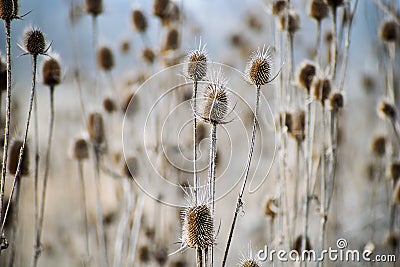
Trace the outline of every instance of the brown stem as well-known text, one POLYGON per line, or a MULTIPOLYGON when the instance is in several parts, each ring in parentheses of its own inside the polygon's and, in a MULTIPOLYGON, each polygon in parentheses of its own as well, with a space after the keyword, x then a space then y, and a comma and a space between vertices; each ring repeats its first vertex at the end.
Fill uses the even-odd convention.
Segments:
POLYGON ((84 262, 84 266, 87 266, 90 256, 89 235, 88 225, 87 210, 86 192, 84 179, 83 168, 83 162, 82 160, 78 160, 78 172, 80 185, 81 193, 81 205, 83 206, 83 210, 82 215, 84 222, 85 240, 86 250, 84 262))

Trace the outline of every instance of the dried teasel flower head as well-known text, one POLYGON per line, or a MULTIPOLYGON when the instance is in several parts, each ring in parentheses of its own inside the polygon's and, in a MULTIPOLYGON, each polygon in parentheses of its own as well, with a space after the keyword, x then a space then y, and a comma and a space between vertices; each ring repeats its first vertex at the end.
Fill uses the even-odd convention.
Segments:
POLYGON ((200 112, 194 111, 205 121, 214 124, 223 124, 227 123, 226 118, 231 112, 231 102, 227 87, 227 81, 223 75, 222 70, 220 69, 217 71, 213 71, 210 75, 209 82, 205 84, 203 91, 203 97, 199 98, 199 108, 200 112))
POLYGON ((75 160, 80 160, 78 161, 84 160, 89 158, 89 146, 86 140, 82 138, 79 138, 74 142, 73 147, 73 156, 75 160))
POLYGON ((328 16, 328 7, 326 3, 322 0, 313 0, 310 2, 309 11, 309 16, 320 22, 321 21, 328 16))
POLYGON ((400 180, 398 179, 396 183, 395 187, 393 191, 393 202, 396 204, 400 204, 400 180))
POLYGON ((312 82, 317 70, 315 65, 312 62, 308 61, 304 61, 300 66, 297 72, 297 81, 300 86, 305 89, 306 89, 308 94, 310 93, 310 89, 312 82))
POLYGON ((103 99, 103 109, 108 113, 113 113, 116 109, 116 105, 114 100, 110 97, 107 97, 103 99))
POLYGON ((396 109, 394 105, 390 103, 385 101, 381 101, 378 106, 378 114, 383 118, 387 118, 391 120, 393 120, 397 119, 397 113, 396 109))
POLYGON ((395 21, 391 20, 387 21, 386 21, 381 25, 380 32, 380 37, 383 41, 388 42, 394 42, 400 39, 400 27, 395 21))
POLYGON ((60 84, 61 80, 61 66, 57 56, 56 55, 49 58, 46 58, 43 63, 42 67, 42 71, 43 83, 48 86, 50 87, 54 87, 60 84))
POLYGON ((186 59, 187 64, 185 64, 185 68, 187 68, 185 72, 189 78, 195 81, 199 81, 204 79, 206 77, 207 73, 207 53, 205 47, 207 46, 205 45, 202 46, 201 41, 200 41, 198 49, 189 52, 186 59))
POLYGON ((179 48, 179 34, 178 30, 173 28, 168 31, 163 49, 165 51, 175 50, 179 48))
POLYGON ((394 182, 395 183, 399 180, 400 176, 400 162, 392 162, 390 166, 390 175, 394 182))
POLYGON ((344 4, 344 0, 324 0, 325 3, 332 8, 336 8, 344 4))
POLYGON ((104 123, 103 118, 101 114, 97 112, 94 112, 89 114, 88 123, 88 132, 91 140, 95 146, 99 146, 103 144, 105 141, 105 136, 104 123))
POLYGON ((147 245, 143 245, 138 248, 138 258, 139 262, 144 263, 148 263, 150 260, 150 250, 148 246, 147 245))
POLYGON ((24 38, 23 42, 24 44, 23 48, 25 52, 30 54, 33 56, 41 55, 46 53, 46 44, 45 37, 42 31, 37 28, 33 28, 26 30, 24 34, 24 38))
POLYGON ((99 15, 103 12, 103 5, 102 0, 86 0, 85 5, 85 10, 86 12, 94 17, 98 16, 99 15))
POLYGON ((136 9, 132 11, 132 22, 135 29, 139 32, 145 32, 147 29, 148 25, 147 20, 144 14, 141 10, 137 9, 136 9))
MULTIPOLYGON (((22 147, 23 143, 23 140, 15 139, 12 143, 10 148, 9 161, 8 169, 10 174, 15 175, 17 171, 18 162, 19 162, 20 151, 22 147)), ((23 156, 21 164, 21 176, 25 176, 29 175, 29 161, 30 163, 29 150, 28 146, 26 143, 23 156)))
POLYGON ((18 18, 18 13, 19 5, 18 0, 1 0, 0 3, 0 19, 4 20, 5 21, 10 21, 13 19, 18 18))
POLYGON ((272 81, 271 79, 272 63, 271 55, 269 47, 265 48, 265 45, 262 50, 259 48, 253 52, 246 66, 245 75, 247 80, 252 84, 256 86, 261 86, 266 84, 272 81))
POLYGON ((339 92, 334 92, 336 93, 331 94, 329 101, 330 102, 330 106, 334 111, 338 111, 339 109, 343 108, 344 104, 344 98, 343 94, 339 92))
POLYGON ((100 47, 97 52, 97 63, 100 69, 101 69, 107 72, 112 70, 112 67, 113 69, 115 63, 114 60, 114 56, 112 51, 109 47, 105 46, 101 47, 100 47))
POLYGON ((383 136, 378 136, 374 138, 371 145, 371 149, 373 153, 373 154, 379 157, 383 157, 385 155, 386 151, 386 138, 383 136))
POLYGON ((249 244, 247 255, 245 255, 243 254, 238 266, 243 267, 260 267, 261 265, 262 264, 253 257, 253 253, 250 245, 249 244))
POLYGON ((300 142, 304 141, 305 137, 305 111, 303 110, 299 110, 294 114, 292 130, 292 136, 299 142, 300 142))
POLYGON ((274 0, 272 3, 272 14, 274 15, 278 15, 282 13, 287 6, 287 1, 285 0, 274 0))
POLYGON ((142 52, 142 56, 145 61, 149 64, 150 64, 154 63, 156 55, 155 55, 154 51, 150 48, 145 48, 142 52))
POLYGON ((153 6, 153 14, 161 19, 163 19, 168 11, 169 10, 167 10, 170 3, 170 0, 155 0, 153 6))
POLYGON ((287 14, 283 13, 280 16, 280 26, 282 31, 287 31, 292 35, 297 32, 300 28, 300 18, 298 14, 294 10, 290 10, 287 14))
POLYGON ((329 96, 331 92, 331 83, 329 79, 327 78, 320 78, 314 77, 313 81, 311 85, 311 93, 314 97, 316 99, 320 100, 322 105, 325 105, 325 100, 328 99, 329 96))

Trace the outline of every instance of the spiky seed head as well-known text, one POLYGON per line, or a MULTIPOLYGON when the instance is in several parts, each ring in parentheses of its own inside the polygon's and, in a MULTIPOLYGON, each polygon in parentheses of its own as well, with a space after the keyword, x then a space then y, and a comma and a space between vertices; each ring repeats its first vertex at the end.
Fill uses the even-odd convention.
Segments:
POLYGON ((186 245, 191 248, 200 249, 204 249, 208 248, 212 246, 214 242, 214 229, 213 220, 210 209, 206 204, 200 205, 188 208, 184 211, 183 218, 182 238, 182 242, 186 245))
POLYGON ((253 85, 257 86, 261 86, 266 84, 270 82, 271 77, 272 63, 271 55, 269 47, 266 50, 264 46, 262 50, 258 49, 258 50, 252 53, 246 67, 245 73, 246 77, 253 85))
POLYGON ((148 246, 144 245, 142 246, 140 246, 138 250, 138 256, 139 262, 144 263, 148 263, 150 260, 150 250, 148 246))
POLYGON ((112 70, 112 69, 114 66, 114 56, 112 51, 109 47, 105 46, 102 46, 97 52, 97 63, 100 69, 101 69, 107 72, 112 70))
POLYGON ((135 29, 139 32, 145 32, 147 29, 148 25, 147 20, 145 16, 141 10, 137 9, 132 11, 132 22, 135 29))
POLYGON ((1 0, 0 3, 0 19, 4 20, 5 21, 9 21, 17 17, 18 16, 18 12, 19 6, 18 0, 1 0))
POLYGON ((204 45, 202 49, 200 44, 199 48, 188 53, 186 61, 187 63, 187 71, 186 71, 189 78, 198 81, 202 80, 207 74, 207 56, 204 45))
POLYGON ((326 3, 322 0, 312 0, 309 7, 309 13, 310 17, 314 18, 315 20, 320 21, 327 17, 328 15, 328 7, 326 3))
POLYGON ((104 98, 103 102, 103 106, 104 110, 108 113, 113 113, 116 109, 116 105, 113 99, 109 97, 105 97, 107 98, 104 98))
POLYGON ((145 48, 142 52, 142 56, 145 61, 150 64, 154 63, 155 58, 156 56, 154 52, 151 48, 145 48))
POLYGON ((314 78, 311 87, 311 92, 315 99, 317 99, 321 101, 322 105, 326 104, 325 103, 325 100, 328 99, 329 96, 331 91, 331 83, 329 79, 325 78, 314 78))
POLYGON ((40 30, 36 28, 32 28, 34 29, 27 30, 24 35, 24 48, 26 52, 34 56, 41 55, 39 54, 44 54, 46 50, 46 43, 44 35, 41 30, 40 30))
POLYGON ((170 0, 156 0, 154 1, 153 10, 153 14, 161 19, 163 19, 168 11, 167 9, 169 4, 170 4, 170 0))
POLYGON ((56 58, 52 57, 53 58, 49 58, 44 61, 42 69, 43 83, 48 86, 53 87, 60 84, 61 80, 61 67, 59 62, 56 58))
POLYGON ((337 111, 342 108, 343 108, 344 104, 344 99, 343 94, 339 92, 336 92, 331 95, 329 100, 331 108, 336 111, 337 111))
POLYGON ((88 131, 90 138, 95 145, 97 146, 102 144, 105 142, 105 138, 104 125, 103 118, 101 114, 97 112, 92 112, 94 113, 89 114, 88 125, 88 131))
POLYGON ((244 261, 240 263, 240 267, 257 267, 261 266, 254 260, 250 259, 248 260, 244 260, 244 261))
POLYGON ((308 61, 304 61, 301 65, 298 71, 297 78, 298 83, 302 88, 306 89, 308 94, 310 93, 310 88, 314 77, 316 73, 316 68, 314 64, 308 61))
POLYGON ((381 25, 380 32, 380 37, 383 41, 390 42, 394 42, 400 39, 400 27, 395 21, 389 20, 391 21, 386 21, 381 25))
MULTIPOLYGON (((22 149, 23 141, 18 139, 12 142, 10 149, 9 163, 8 167, 9 171, 10 174, 15 175, 17 171, 17 169, 20 153, 21 147, 22 149)), ((25 176, 29 175, 29 162, 30 164, 29 149, 27 143, 25 146, 24 153, 22 158, 21 167, 21 176, 25 176)))
POLYGON ((393 200, 395 204, 400 204, 400 181, 398 178, 398 182, 397 180, 393 193, 393 200))
POLYGON ((390 173, 391 177, 394 181, 396 183, 398 179, 399 181, 400 175, 400 162, 392 162, 390 166, 390 173))
POLYGON ((179 48, 179 33, 177 29, 170 29, 167 34, 166 40, 164 46, 164 51, 173 50, 175 50, 179 48))
POLYGON ((292 129, 292 136, 299 142, 300 142, 304 141, 305 137, 305 111, 303 110, 298 110, 294 115, 294 117, 292 129))
POLYGON ((138 167, 139 165, 136 157, 128 157, 125 162, 125 164, 123 170, 123 174, 127 177, 135 178, 138 174, 138 167))
POLYGON ((86 140, 82 138, 78 138, 74 143, 73 148, 73 155, 74 159, 79 160, 84 160, 89 158, 89 148, 88 144, 86 140))
POLYGON ((378 108, 378 112, 381 116, 383 118, 387 118, 391 120, 395 120, 397 117, 397 113, 396 109, 394 105, 385 101, 381 101, 379 104, 378 108))
POLYGON ((103 12, 103 5, 102 0, 86 0, 85 8, 86 12, 94 17, 98 16, 99 15, 103 12))
POLYGON ((374 155, 381 157, 385 155, 386 151, 386 138, 383 136, 378 136, 374 138, 371 145, 371 149, 374 155))
POLYGON ((292 35, 299 30, 300 26, 300 18, 296 11, 290 10, 287 14, 283 13, 280 16, 280 22, 281 30, 283 31, 287 31, 292 35))
POLYGON ((281 14, 281 13, 287 6, 287 1, 285 0, 274 0, 272 4, 272 11, 273 15, 277 15, 281 14))
POLYGON ((325 3, 329 6, 333 8, 336 8, 344 4, 344 0, 324 0, 325 3))
MULTIPOLYGON (((292 249, 295 250, 301 255, 302 247, 302 243, 303 235, 299 235, 295 240, 292 246, 292 249)), ((306 246, 305 250, 311 250, 312 248, 311 243, 308 236, 306 238, 306 246)))

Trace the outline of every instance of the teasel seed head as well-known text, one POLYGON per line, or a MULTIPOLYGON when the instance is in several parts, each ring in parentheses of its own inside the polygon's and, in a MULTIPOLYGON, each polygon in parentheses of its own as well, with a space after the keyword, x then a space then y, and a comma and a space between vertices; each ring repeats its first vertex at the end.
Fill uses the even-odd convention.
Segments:
POLYGON ((344 0, 324 0, 325 3, 329 6, 333 8, 336 8, 344 4, 344 0))
POLYGON ((137 9, 132 11, 132 22, 135 29, 139 32, 145 32, 147 29, 148 25, 147 20, 145 16, 141 10, 137 9))
POLYGON ((95 146, 99 146, 105 142, 104 122, 101 114, 96 112, 92 112, 94 113, 89 114, 88 125, 88 132, 91 140, 95 146))
POLYGON ((154 1, 153 10, 153 14, 161 19, 163 19, 168 11, 167 10, 168 7, 170 3, 170 0, 156 0, 154 1))
POLYGON ((78 138, 74 143, 73 148, 73 156, 75 160, 81 161, 89 158, 89 148, 88 144, 86 140, 82 138, 78 138))
POLYGON ((256 86, 261 86, 271 82, 272 61, 271 57, 270 48, 265 49, 263 46, 263 49, 258 48, 258 50, 253 52, 246 66, 245 74, 247 79, 251 83, 256 86))
MULTIPOLYGON (((295 240, 292 246, 292 249, 295 250, 301 255, 302 247, 302 242, 303 236, 301 235, 299 235, 295 240)), ((308 236, 306 238, 306 246, 305 250, 311 250, 312 248, 311 243, 308 236)))
POLYGON ((382 118, 389 118, 387 119, 393 120, 397 119, 397 113, 396 109, 394 105, 390 103, 385 101, 381 101, 379 104, 378 109, 378 114, 380 114, 382 118))
POLYGON ((139 167, 138 161, 136 157, 128 157, 125 162, 124 168, 123 169, 123 173, 126 177, 135 178, 138 174, 138 165, 139 167))
POLYGON ((280 22, 281 30, 283 31, 287 31, 292 35, 300 29, 300 18, 298 14, 295 11, 291 10, 286 13, 288 14, 282 13, 280 16, 280 22))
POLYGON ((274 15, 278 15, 282 13, 287 6, 287 1, 285 0, 274 0, 272 3, 272 14, 274 15))
POLYGON ((155 55, 154 51, 150 48, 145 48, 142 52, 142 56, 145 61, 149 64, 150 64, 154 63, 156 55, 155 55))
POLYGON ((400 203, 400 180, 398 179, 395 185, 393 193, 393 199, 394 203, 399 205, 400 203))
POLYGON ((374 138, 371 145, 371 149, 373 153, 373 154, 379 157, 383 157, 385 155, 386 151, 386 138, 383 136, 378 136, 374 138))
POLYGON ((329 79, 325 78, 314 78, 312 83, 311 86, 311 92, 315 99, 316 99, 320 100, 322 105, 326 104, 325 103, 325 100, 328 99, 329 96, 331 92, 331 83, 329 79))
POLYGON ((144 246, 140 246, 138 250, 138 256, 139 262, 144 263, 148 263, 150 260, 150 250, 148 246, 146 245, 142 245, 144 246))
POLYGON ((115 63, 114 60, 114 56, 112 51, 109 47, 105 46, 102 46, 97 52, 97 63, 100 69, 101 69, 107 72, 112 70, 112 67, 113 69, 115 63))
POLYGON ((308 94, 310 93, 310 88, 313 81, 313 79, 316 73, 316 66, 312 63, 308 61, 304 61, 301 65, 297 73, 297 79, 298 83, 302 88, 306 89, 308 94))
POLYGON ((390 166, 390 174, 391 178, 395 181, 393 182, 396 183, 398 179, 399 181, 400 175, 400 162, 392 162, 390 166))
POLYGON ((344 99, 343 94, 339 92, 334 92, 336 93, 331 94, 329 101, 330 101, 330 106, 333 110, 338 111, 339 109, 343 108, 344 104, 344 99))
POLYGON ((328 16, 328 7, 326 3, 322 0, 312 0, 309 7, 309 16, 320 22, 321 21, 328 16))
POLYGON ((86 3, 85 8, 86 12, 94 17, 98 16, 99 15, 103 12, 103 5, 102 0, 86 0, 86 3))
POLYGON ((25 51, 33 56, 35 56, 43 54, 46 52, 46 43, 44 35, 41 30, 40 30, 36 28, 33 28, 26 31, 25 30, 24 37, 24 49, 25 51))
POLYGON ((177 29, 170 29, 167 34, 167 35, 163 50, 166 51, 179 49, 179 33, 177 29))
POLYGON ((294 117, 292 129, 292 136, 299 142, 300 142, 304 141, 305 137, 305 111, 303 110, 298 110, 294 115, 294 117))
POLYGON ((260 264, 256 261, 252 259, 247 259, 249 260, 245 260, 241 262, 239 266, 242 267, 259 267, 262 265, 258 265, 260 264))
POLYGON ((183 244, 191 248, 200 249, 205 249, 211 247, 214 243, 214 224, 210 209, 207 205, 204 204, 200 205, 187 208, 183 213, 182 240, 183 244))
POLYGON ((265 206, 264 212, 265 216, 269 217, 273 219, 274 219, 278 212, 278 208, 276 204, 276 199, 270 197, 270 198, 267 199, 265 206))
POLYGON ((386 21, 381 25, 380 32, 380 37, 383 41, 390 42, 394 42, 400 39, 400 27, 395 21, 391 20, 388 21, 386 21))
POLYGON ((187 63, 187 69, 186 71, 189 78, 195 81, 199 81, 204 79, 206 77, 207 73, 207 53, 205 49, 205 45, 202 47, 200 42, 199 47, 199 48, 188 53, 186 61, 187 63))
POLYGON ((61 66, 59 62, 56 57, 52 57, 47 59, 43 62, 42 70, 43 82, 46 86, 53 87, 59 85, 61 81, 61 66))
MULTIPOLYGON (((8 168, 10 174, 15 175, 17 171, 17 169, 20 153, 21 148, 23 144, 22 140, 17 139, 12 142, 10 149, 9 162, 8 168)), ((25 176, 29 175, 29 162, 30 164, 29 150, 28 146, 26 143, 23 156, 21 164, 21 176, 25 176)))
POLYGON ((18 0, 1 0, 0 3, 0 19, 4 20, 5 21, 10 21, 13 19, 18 17, 18 13, 19 5, 18 0))
POLYGON ((113 99, 109 97, 105 97, 107 98, 104 98, 103 102, 103 106, 104 110, 108 113, 113 113, 116 109, 116 105, 113 99))

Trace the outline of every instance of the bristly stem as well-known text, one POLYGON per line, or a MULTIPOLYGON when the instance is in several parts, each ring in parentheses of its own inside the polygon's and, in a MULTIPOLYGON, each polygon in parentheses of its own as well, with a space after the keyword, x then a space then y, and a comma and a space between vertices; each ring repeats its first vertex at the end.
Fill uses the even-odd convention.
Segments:
MULTIPOLYGON (((11 98, 12 90, 11 85, 12 81, 11 62, 11 20, 5 20, 6 38, 6 48, 7 86, 6 109, 6 116, 4 136, 3 156, 2 163, 2 173, 0 185, 0 221, 2 221, 6 218, 3 219, 3 215, 5 183, 5 181, 7 170, 8 151, 9 141, 10 126, 11 112, 11 98)), ((3 236, 3 231, 1 231, 0 236, 3 236)), ((0 250, 0 256, 1 254, 1 248, 0 250)))
POLYGON ((197 173, 197 147, 198 149, 197 142, 197 118, 195 114, 197 107, 197 93, 198 81, 194 79, 193 88, 193 97, 192 95, 193 103, 193 111, 194 109, 193 118, 193 144, 194 148, 193 155, 193 159, 194 185, 194 189, 195 203, 197 206, 198 202, 198 193, 199 183, 197 173))
POLYGON ((240 192, 239 193, 234 215, 226 247, 222 264, 222 267, 226 265, 227 258, 233 235, 236 224, 237 217, 239 212, 243 205, 242 200, 245 188, 249 173, 251 162, 253 155, 255 140, 256 136, 256 132, 258 121, 259 104, 260 100, 261 88, 259 85, 257 86, 255 110, 253 123, 252 136, 248 159, 245 171, 245 175, 243 181, 240 192))
POLYGON ((84 261, 84 266, 88 266, 88 264, 90 257, 89 233, 88 225, 87 210, 86 193, 84 177, 83 170, 83 162, 82 160, 78 160, 78 172, 80 185, 81 193, 81 205, 83 206, 83 210, 82 215, 84 221, 85 241, 85 247, 86 249, 84 261))

